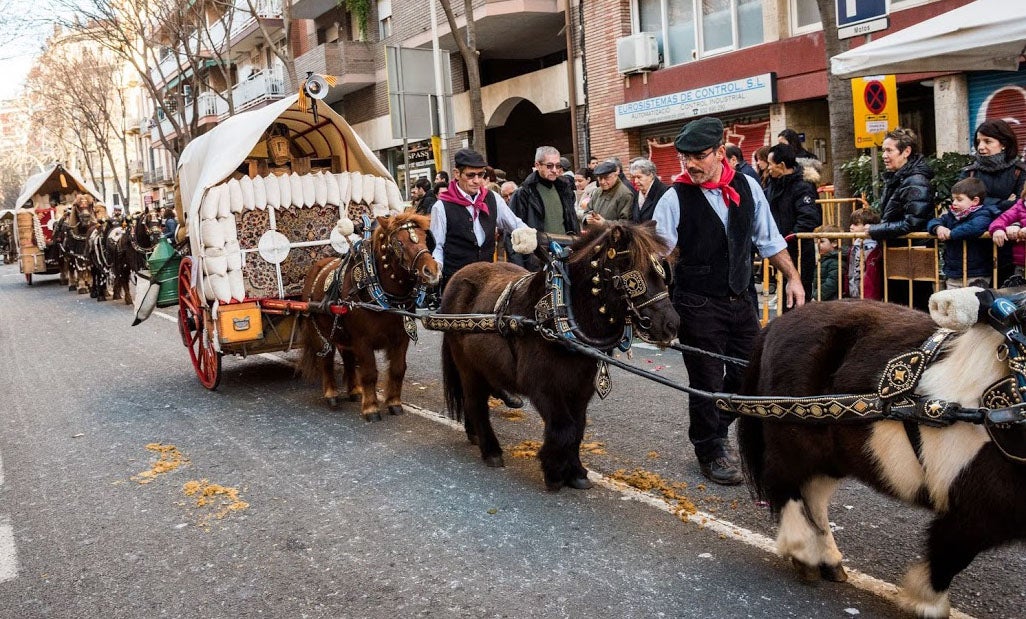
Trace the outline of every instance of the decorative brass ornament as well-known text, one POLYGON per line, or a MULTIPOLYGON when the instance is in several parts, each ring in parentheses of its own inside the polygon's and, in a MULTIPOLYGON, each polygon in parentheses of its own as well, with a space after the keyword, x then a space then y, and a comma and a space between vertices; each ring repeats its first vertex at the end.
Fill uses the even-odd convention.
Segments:
POLYGON ((607 309, 605 305, 601 305, 598 310, 600 314, 605 314, 607 311, 607 309))
POLYGON ((598 268, 599 264, 600 263, 596 260, 594 260, 589 263, 592 268, 598 268))
POLYGON ((592 277, 592 283, 596 285, 600 284, 601 280, 600 276, 597 274, 592 277))
POLYGON ((617 253, 616 249, 612 247, 610 247, 607 253, 607 257, 610 259, 614 259, 616 257, 617 253))
POLYGON ((665 271, 659 259, 654 255, 650 255, 649 257, 654 269, 659 276, 664 279, 666 276, 665 271))
POLYGON ((598 296, 601 292, 602 291, 598 288, 592 288, 591 291, 593 295, 594 296, 598 296))
POLYGON ((416 229, 412 228, 409 230, 409 234, 411 242, 415 244, 419 242, 419 238, 416 232, 416 229))
POLYGON ((632 270, 622 274, 621 278, 624 287, 627 292, 629 297, 634 298, 643 295, 647 291, 647 287, 645 283, 644 278, 638 270, 632 270))

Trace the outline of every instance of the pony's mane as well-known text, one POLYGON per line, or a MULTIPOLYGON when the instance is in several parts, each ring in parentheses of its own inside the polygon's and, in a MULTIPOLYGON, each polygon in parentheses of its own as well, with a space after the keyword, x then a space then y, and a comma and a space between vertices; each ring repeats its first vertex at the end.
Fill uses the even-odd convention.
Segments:
MULTIPOLYGON (((571 246, 572 252, 569 262, 572 264, 592 259, 594 247, 606 243, 617 230, 628 239, 628 250, 630 253, 632 266, 637 268, 648 263, 650 256, 663 257, 669 253, 669 249, 667 245, 655 231, 655 225, 647 222, 643 224, 637 224, 622 222, 609 222, 598 227, 593 226, 575 242, 571 246)), ((600 259, 604 261, 606 258, 604 254, 600 259)))
POLYGON ((413 222, 419 229, 428 230, 430 223, 430 217, 418 214, 413 210, 407 210, 399 213, 378 219, 379 225, 374 231, 373 236, 374 250, 378 250, 389 234, 403 224, 409 222, 413 222))

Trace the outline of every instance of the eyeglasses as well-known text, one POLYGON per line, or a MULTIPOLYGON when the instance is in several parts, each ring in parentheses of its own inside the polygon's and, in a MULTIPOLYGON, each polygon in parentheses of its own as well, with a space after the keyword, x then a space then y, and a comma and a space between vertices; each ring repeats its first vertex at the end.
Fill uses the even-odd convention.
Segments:
POLYGON ((469 180, 472 180, 478 178, 486 178, 486 171, 481 171, 479 172, 462 172, 462 175, 469 180))
POLYGON ((541 166, 549 170, 558 169, 563 169, 562 165, 558 163, 547 163, 537 162, 537 165, 541 166))
POLYGON ((691 161, 699 162, 703 161, 717 150, 714 148, 702 153, 695 154, 689 153, 678 153, 678 157, 680 161, 684 162, 691 161))

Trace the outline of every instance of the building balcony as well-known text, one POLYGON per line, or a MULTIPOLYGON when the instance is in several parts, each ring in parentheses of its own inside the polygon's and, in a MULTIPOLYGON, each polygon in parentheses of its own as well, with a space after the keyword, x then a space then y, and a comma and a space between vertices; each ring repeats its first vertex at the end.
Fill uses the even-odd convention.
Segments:
POLYGON ((145 171, 143 163, 140 159, 129 163, 129 178, 131 182, 137 182, 143 179, 145 171))
POLYGON ((336 0, 293 0, 292 9, 292 17, 298 19, 314 19, 327 12, 336 8, 337 4, 336 0))
POLYGON ((125 135, 137 135, 141 132, 140 123, 140 119, 136 116, 126 116, 124 121, 125 135))
MULTIPOLYGON (((538 58, 566 49, 566 40, 562 32, 565 22, 564 0, 486 0, 474 9, 474 17, 477 45, 483 59, 527 59, 538 58)), ((459 49, 445 17, 439 10, 438 36, 441 49, 459 49)), ((431 48, 432 33, 428 30, 403 41, 403 47, 431 48)), ((459 36, 466 37, 465 20, 461 2, 459 7, 454 7, 459 36)), ((300 0, 305 3, 322 3, 326 0, 300 0)))
MULTIPOLYGON (((258 72, 232 88, 231 95, 235 114, 274 101, 282 99, 286 92, 286 81, 282 75, 280 69, 272 69, 258 72)), ((223 120, 229 114, 226 105, 219 118, 223 120)))
POLYGON ((250 11, 247 0, 236 0, 231 14, 230 31, 227 27, 228 15, 208 26, 208 33, 203 35, 203 44, 200 46, 206 56, 213 56, 225 47, 226 42, 230 42, 232 56, 249 52, 264 41, 264 34, 260 27, 261 22, 273 41, 283 28, 283 20, 281 0, 254 0, 255 13, 250 11))
MULTIPOLYGON (((226 100, 214 93, 207 92, 199 95, 195 108, 191 100, 185 103, 184 115, 177 116, 178 123, 186 125, 191 124, 194 114, 198 115, 197 122, 197 128, 210 124, 216 124, 222 116, 226 116, 228 111, 228 105, 226 100)), ((157 117, 160 121, 158 126, 156 122, 150 131, 151 142, 156 143, 160 141, 161 131, 168 140, 177 137, 174 126, 162 109, 158 109, 157 117)))
POLYGON ((306 53, 296 58, 296 74, 303 77, 308 72, 325 75, 333 75, 339 78, 338 84, 330 90, 325 102, 333 103, 346 94, 376 84, 375 58, 377 45, 372 43, 349 41, 335 41, 317 46, 306 53))
POLYGON ((161 88, 170 82, 176 77, 190 68, 188 57, 183 53, 177 53, 173 52, 164 55, 160 60, 157 66, 150 69, 150 76, 156 87, 161 88))

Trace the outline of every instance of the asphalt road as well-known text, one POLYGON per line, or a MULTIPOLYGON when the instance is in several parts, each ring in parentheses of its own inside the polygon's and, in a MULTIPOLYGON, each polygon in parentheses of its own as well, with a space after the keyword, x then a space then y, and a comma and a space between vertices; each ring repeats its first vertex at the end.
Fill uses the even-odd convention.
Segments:
MULTIPOLYGON (((0 267, 0 617, 268 617, 879 617, 899 615, 878 579, 893 583, 918 555, 929 513, 899 505, 855 484, 845 485, 832 506, 832 521, 848 567, 868 575, 861 584, 799 584, 786 562, 760 547, 773 532, 769 514, 742 488, 705 487, 688 445, 682 394, 615 370, 613 395, 591 405, 585 460, 591 469, 608 477, 619 470, 657 474, 701 511, 685 523, 654 499, 643 502, 603 484, 586 491, 545 492, 536 459, 512 457, 513 447, 541 437, 541 422, 529 406, 522 417, 499 407, 492 414, 507 455, 505 469, 487 469, 461 431, 430 412, 442 410, 437 334, 424 331, 411 351, 404 400, 411 405, 408 414, 365 424, 353 403, 331 411, 322 401, 317 386, 295 379, 288 354, 225 359, 222 385, 213 393, 199 386, 169 310, 131 328, 131 308, 70 293, 49 276, 27 287, 15 265, 0 267), (155 443, 176 448, 166 471, 156 470, 155 443)), ((954 582, 953 606, 978 617, 1023 617, 1026 559, 1018 546, 982 556, 954 582)), ((681 380, 686 377, 678 355, 639 348, 633 362, 681 380)))

